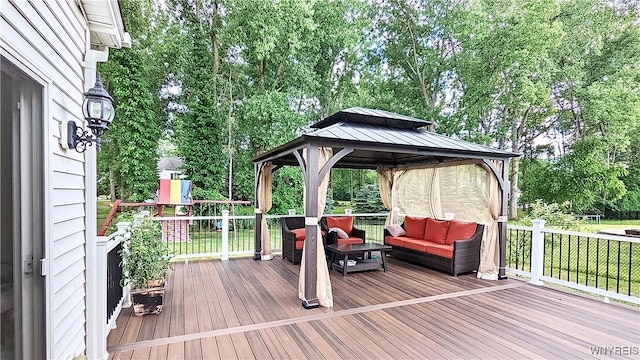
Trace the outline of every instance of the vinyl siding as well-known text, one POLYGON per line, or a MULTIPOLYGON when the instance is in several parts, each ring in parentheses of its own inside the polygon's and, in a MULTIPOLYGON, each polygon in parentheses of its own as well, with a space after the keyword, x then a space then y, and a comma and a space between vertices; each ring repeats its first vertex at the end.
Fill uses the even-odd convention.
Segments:
POLYGON ((15 64, 21 67, 38 67, 33 72, 45 75, 50 81, 46 86, 44 103, 45 109, 45 133, 48 137, 45 156, 47 164, 47 203, 43 204, 49 209, 46 237, 49 261, 48 298, 47 331, 50 350, 49 357, 56 359, 69 359, 86 352, 85 345, 86 328, 85 287, 86 282, 85 263, 84 156, 74 151, 66 150, 59 145, 62 130, 66 130, 66 122, 73 120, 81 122, 81 106, 84 81, 84 70, 82 65, 84 59, 87 25, 75 1, 46 1, 0 0, 2 9, 0 17, 2 53, 8 53, 18 59, 25 59, 24 64, 15 64))

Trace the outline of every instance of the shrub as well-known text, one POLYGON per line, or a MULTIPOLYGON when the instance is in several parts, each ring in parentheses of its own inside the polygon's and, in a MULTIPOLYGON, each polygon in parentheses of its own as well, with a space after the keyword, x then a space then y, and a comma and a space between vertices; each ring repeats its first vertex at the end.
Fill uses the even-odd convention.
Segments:
POLYGON ((357 191, 354 197, 352 204, 353 208, 356 213, 375 213, 386 212, 387 210, 382 202, 377 185, 364 185, 357 191))
POLYGON ((167 255, 167 247, 161 236, 161 224, 157 221, 153 221, 149 218, 144 218, 141 223, 132 225, 130 238, 126 240, 121 253, 124 285, 131 283, 133 288, 145 288, 149 282, 156 280, 163 279, 166 271, 170 265, 170 256, 167 255))
POLYGON ((532 205, 528 215, 518 221, 519 224, 530 226, 532 225, 532 220, 537 219, 545 220, 545 227, 553 227, 570 230, 579 230, 584 221, 577 219, 573 213, 568 210, 570 205, 569 203, 560 204, 554 203, 547 204, 538 198, 532 205))

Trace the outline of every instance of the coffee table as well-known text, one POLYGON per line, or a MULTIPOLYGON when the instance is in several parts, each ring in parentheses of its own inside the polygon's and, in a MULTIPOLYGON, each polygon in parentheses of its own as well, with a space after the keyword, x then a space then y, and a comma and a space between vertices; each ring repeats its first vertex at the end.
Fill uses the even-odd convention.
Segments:
POLYGON ((343 277, 345 277, 347 273, 354 272, 376 270, 382 268, 385 272, 387 271, 386 260, 386 252, 392 250, 391 246, 378 243, 365 243, 361 244, 339 245, 329 245, 326 247, 327 251, 331 253, 330 267, 343 273, 343 277), (350 255, 365 253, 364 259, 358 260, 355 265, 349 266, 347 264, 350 255), (381 260, 371 258, 371 252, 380 252, 381 256, 381 260), (343 257, 343 263, 341 265, 336 261, 343 257))

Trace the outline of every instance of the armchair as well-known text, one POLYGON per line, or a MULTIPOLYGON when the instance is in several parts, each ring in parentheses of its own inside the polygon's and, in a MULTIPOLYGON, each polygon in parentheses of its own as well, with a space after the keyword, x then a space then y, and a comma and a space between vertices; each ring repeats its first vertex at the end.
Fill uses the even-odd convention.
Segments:
POLYGON ((329 216, 321 217, 321 228, 326 234, 326 245, 339 244, 337 245, 352 244, 359 244, 365 242, 365 231, 354 227, 353 224, 353 217, 349 216, 335 217, 329 216))
POLYGON ((297 264, 301 262, 302 252, 305 236, 305 218, 302 216, 281 217, 282 239, 282 257, 288 259, 292 264, 297 264))
MULTIPOLYGON (((282 238, 282 257, 285 258, 294 264, 300 264, 302 257, 302 253, 305 237, 305 216, 290 216, 281 218, 282 238)), ((321 234, 323 243, 326 247, 326 232, 322 229, 321 234)))

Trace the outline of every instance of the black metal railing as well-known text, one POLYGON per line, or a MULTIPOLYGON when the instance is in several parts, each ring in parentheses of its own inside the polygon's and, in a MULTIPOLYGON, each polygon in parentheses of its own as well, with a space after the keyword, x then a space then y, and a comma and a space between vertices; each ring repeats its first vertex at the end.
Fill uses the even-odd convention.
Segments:
POLYGON ((510 268, 526 272, 531 272, 532 231, 530 228, 518 227, 508 227, 507 232, 506 261, 506 266, 510 268))
POLYGON ((620 299, 640 303, 640 243, 637 238, 588 233, 542 228, 538 234, 534 233, 534 228, 519 226, 509 226, 507 230, 506 263, 508 270, 520 275, 531 276, 532 280, 541 280, 596 293, 605 296, 614 296, 620 299), (543 241, 541 267, 537 274, 533 274, 532 262, 535 261, 537 255, 533 253, 536 245, 533 241, 538 238, 543 241))
POLYGON ((121 265, 121 257, 122 243, 120 243, 107 253, 107 317, 106 321, 108 322, 110 318, 114 313, 120 302, 123 296, 122 276, 123 276, 121 265))
POLYGON ((544 270, 543 274, 549 277, 569 282, 629 296, 640 297, 640 244, 636 242, 594 236, 594 235, 545 230, 544 270))

